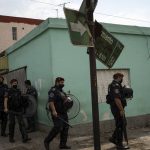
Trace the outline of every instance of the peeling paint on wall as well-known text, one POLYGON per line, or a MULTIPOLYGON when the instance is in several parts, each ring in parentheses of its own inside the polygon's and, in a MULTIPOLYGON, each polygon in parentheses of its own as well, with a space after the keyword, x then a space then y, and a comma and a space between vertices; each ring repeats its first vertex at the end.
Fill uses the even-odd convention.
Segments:
POLYGON ((35 88, 37 89, 38 95, 39 96, 40 96, 40 92, 44 83, 44 80, 39 78, 39 80, 38 78, 35 82, 35 88))
POLYGON ((109 116, 111 115, 110 111, 106 111, 108 112, 105 112, 103 116, 103 120, 110 120, 111 117, 109 116))
POLYGON ((81 113, 83 117, 82 121, 87 121, 88 118, 86 112, 84 110, 80 110, 80 114, 81 113))

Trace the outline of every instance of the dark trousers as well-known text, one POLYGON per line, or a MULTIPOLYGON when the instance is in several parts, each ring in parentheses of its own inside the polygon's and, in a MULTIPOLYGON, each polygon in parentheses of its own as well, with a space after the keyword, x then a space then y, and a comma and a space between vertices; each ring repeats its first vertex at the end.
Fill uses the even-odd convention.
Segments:
POLYGON ((5 135, 6 128, 7 124, 7 113, 3 112, 5 111, 0 111, 1 125, 1 135, 5 135))
POLYGON ((28 117, 27 120, 28 128, 27 129, 31 130, 35 130, 36 128, 36 119, 37 121, 36 116, 31 116, 33 117, 28 117))
POLYGON ((14 138, 15 122, 15 117, 17 119, 19 126, 20 131, 22 136, 22 139, 27 139, 28 137, 25 127, 25 124, 24 123, 22 114, 17 112, 18 113, 9 113, 9 138, 12 139, 14 138))
MULTIPOLYGON (((54 126, 51 130, 48 135, 45 139, 44 141, 45 143, 49 143, 56 137, 59 132, 60 134, 60 144, 61 146, 66 145, 67 141, 68 135, 69 126, 57 117, 56 119, 56 117, 52 117, 54 125, 54 126)), ((68 118, 67 114, 64 114, 59 116, 66 121, 67 122, 68 122, 68 118)))
POLYGON ((118 109, 113 107, 111 107, 111 111, 114 117, 115 121, 115 125, 116 127, 112 136, 113 139, 116 140, 117 143, 120 144, 123 142, 123 130, 126 126, 127 125, 125 116, 123 117, 124 116, 120 116, 120 113, 118 109))

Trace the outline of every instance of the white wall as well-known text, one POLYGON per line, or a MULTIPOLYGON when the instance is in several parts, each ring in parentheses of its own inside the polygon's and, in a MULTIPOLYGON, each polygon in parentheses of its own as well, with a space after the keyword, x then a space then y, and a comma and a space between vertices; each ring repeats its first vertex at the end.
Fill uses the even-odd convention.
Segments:
POLYGON ((12 23, 6 23, 0 22, 0 52, 4 51, 6 49, 22 38, 22 37, 28 33, 38 25, 33 25, 22 23, 10 22, 12 23), (12 35, 12 27, 17 27, 17 40, 13 40, 12 35))

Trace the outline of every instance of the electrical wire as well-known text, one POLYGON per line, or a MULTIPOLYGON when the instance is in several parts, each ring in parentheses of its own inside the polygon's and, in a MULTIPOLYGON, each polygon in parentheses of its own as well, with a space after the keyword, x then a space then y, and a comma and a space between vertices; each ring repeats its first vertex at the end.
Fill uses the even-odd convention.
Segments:
POLYGON ((57 5, 45 2, 43 2, 35 0, 30 0, 30 1, 38 3, 47 4, 53 6, 59 6, 57 5))
MULTIPOLYGON (((118 18, 129 20, 134 21, 141 22, 150 23, 150 21, 141 19, 137 19, 126 17, 119 16, 107 14, 98 12, 95 12, 95 14, 99 14, 100 15, 113 17, 118 18)), ((70 3, 71 2, 66 2, 59 4, 54 4, 46 2, 44 2, 36 0, 28 0, 36 3, 40 3, 49 5, 57 7, 62 7, 66 4, 70 3)), ((73 1, 75 0, 71 0, 69 1, 73 1)))
POLYGON ((135 21, 143 22, 150 23, 150 21, 146 20, 138 19, 131 18, 119 16, 107 14, 96 12, 94 13, 96 14, 100 14, 101 15, 114 17, 124 19, 135 21))

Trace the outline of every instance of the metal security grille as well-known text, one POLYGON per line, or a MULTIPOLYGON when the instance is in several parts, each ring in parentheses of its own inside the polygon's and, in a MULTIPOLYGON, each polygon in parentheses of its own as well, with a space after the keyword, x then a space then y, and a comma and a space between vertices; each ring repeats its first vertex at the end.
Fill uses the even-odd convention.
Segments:
POLYGON ((110 70, 97 70, 97 76, 98 92, 98 99, 99 103, 106 102, 106 96, 108 92, 108 85, 112 82, 113 78, 113 75, 118 72, 122 73, 124 76, 122 85, 130 86, 129 69, 112 69, 110 70))

